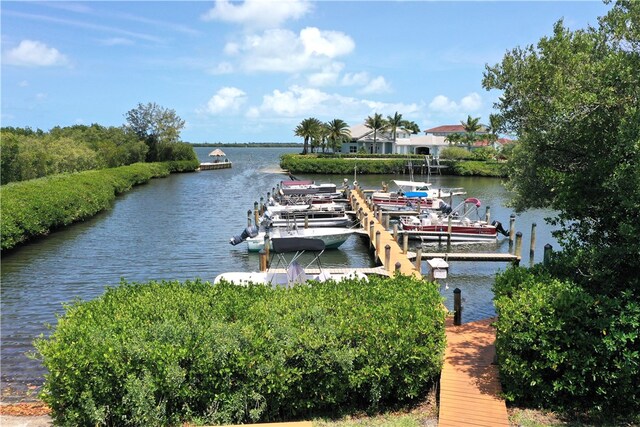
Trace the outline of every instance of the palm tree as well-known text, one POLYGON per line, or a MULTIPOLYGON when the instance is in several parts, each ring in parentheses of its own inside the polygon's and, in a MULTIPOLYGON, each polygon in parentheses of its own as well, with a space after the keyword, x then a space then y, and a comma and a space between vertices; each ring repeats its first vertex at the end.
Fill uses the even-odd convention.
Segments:
POLYGON ((499 139, 498 133, 501 128, 502 124, 502 116, 495 114, 489 114, 489 130, 490 132, 489 139, 492 143, 499 139))
POLYGON ((312 118, 308 118, 303 120, 295 129, 295 135, 304 138, 303 155, 308 153, 308 149, 309 143, 318 132, 318 130, 321 125, 320 119, 312 118))
POLYGON ((374 145, 377 145, 377 132, 383 130, 387 128, 387 124, 380 113, 374 113, 374 116, 368 116, 365 122, 365 126, 373 130, 374 132, 374 142, 373 140, 374 145))
POLYGON ((453 133, 449 134, 445 137, 445 142, 447 142, 451 145, 457 145, 461 143, 463 139, 463 134, 458 132, 453 133))
POLYGON ((473 118, 469 115, 466 121, 462 121, 460 122, 464 129, 466 133, 465 138, 468 148, 470 148, 472 143, 476 141, 477 137, 476 132, 478 132, 482 127, 479 122, 480 118, 481 117, 473 118))
POLYGON ((386 121, 387 125, 387 128, 391 131, 394 143, 396 142, 397 132, 398 128, 407 128, 408 121, 402 119, 402 114, 395 112, 394 116, 388 116, 386 121))
POLYGON ((327 123, 326 126, 328 131, 327 138, 329 146, 333 151, 335 153, 341 146, 343 142, 348 141, 351 137, 349 127, 346 122, 340 119, 334 119, 327 123))
POLYGON ((405 128, 413 134, 419 134, 421 130, 420 129, 419 125, 417 124, 413 121, 406 121, 404 125, 405 128))

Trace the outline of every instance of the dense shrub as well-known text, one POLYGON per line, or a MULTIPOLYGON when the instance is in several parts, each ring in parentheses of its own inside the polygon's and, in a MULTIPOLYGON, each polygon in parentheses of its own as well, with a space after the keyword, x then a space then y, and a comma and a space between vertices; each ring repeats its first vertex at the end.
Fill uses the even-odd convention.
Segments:
POLYGON ((400 158, 391 160, 387 160, 368 158, 334 158, 318 157, 314 155, 306 155, 286 154, 281 156, 280 167, 293 173, 314 174, 352 174, 356 165, 358 173, 367 174, 390 174, 402 172, 406 165, 406 158, 400 158))
POLYGON ((531 271, 521 268, 513 268, 499 275, 494 286, 496 310, 498 314, 496 346, 504 390, 507 399, 522 405, 537 406, 564 412, 606 416, 612 418, 640 412, 640 388, 637 383, 640 376, 640 304, 626 291, 614 297, 592 295, 573 282, 555 279, 538 269, 531 271))
POLYGON ((459 162, 454 162, 450 163, 450 170, 444 171, 448 174, 463 176, 478 176, 501 177, 507 177, 505 164, 495 162, 477 161, 461 161, 459 162))
POLYGON ((197 167, 198 162, 175 162, 167 163, 136 164, 117 168, 89 171, 72 174, 55 175, 27 181, 12 183, 0 187, 0 226, 2 233, 1 250, 10 249, 32 238, 47 235, 51 230, 84 220, 109 207, 117 194, 129 190, 132 186, 144 183, 154 177, 167 176, 171 171, 193 170, 197 167))
POLYGON ((445 343, 443 309, 437 288, 426 282, 401 276, 396 278, 371 277, 368 283, 356 280, 300 285, 292 289, 274 288, 261 285, 241 287, 225 283, 214 285, 198 281, 133 284, 122 283, 96 300, 69 304, 50 337, 37 340, 35 346, 48 372, 41 397, 52 409, 55 422, 64 425, 175 425, 187 421, 210 423, 236 423, 249 421, 294 419, 341 410, 376 409, 422 397, 439 375, 445 343))
POLYGON ((476 158, 473 153, 466 149, 466 148, 454 146, 450 146, 441 150, 439 155, 440 159, 449 160, 473 160, 476 158))
POLYGON ((192 145, 187 143, 175 142, 169 143, 159 144, 158 151, 158 161, 162 162, 169 161, 190 161, 197 160, 198 158, 192 145))

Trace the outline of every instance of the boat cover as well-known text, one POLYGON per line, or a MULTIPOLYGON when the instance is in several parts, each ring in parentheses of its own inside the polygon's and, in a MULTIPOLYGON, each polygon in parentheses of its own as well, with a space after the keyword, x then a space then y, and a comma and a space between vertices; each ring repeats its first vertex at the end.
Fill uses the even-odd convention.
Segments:
POLYGON ((313 185, 315 181, 307 180, 299 180, 297 181, 281 181, 281 185, 284 187, 294 186, 298 186, 313 185))
POLYGON ((295 252, 308 250, 313 251, 323 251, 325 248, 325 244, 322 240, 318 239, 302 238, 289 237, 285 238, 272 238, 271 241, 272 246, 275 252, 281 253, 288 252, 295 252))
POLYGON ((427 192, 415 191, 410 191, 412 192, 408 192, 404 193, 404 196, 408 198, 421 198, 428 197, 428 193, 427 192))

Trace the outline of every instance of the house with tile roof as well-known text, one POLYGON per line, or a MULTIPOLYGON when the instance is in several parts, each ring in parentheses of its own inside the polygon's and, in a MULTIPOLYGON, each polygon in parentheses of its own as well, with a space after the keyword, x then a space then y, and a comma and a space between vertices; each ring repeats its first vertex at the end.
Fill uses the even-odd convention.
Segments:
POLYGON ((374 139, 374 131, 363 124, 359 124, 349 128, 351 135, 351 140, 342 144, 341 152, 346 153, 357 153, 363 150, 367 153, 372 154, 414 154, 438 156, 441 149, 445 148, 450 145, 443 136, 429 135, 419 135, 413 134, 409 131, 402 129, 397 129, 395 141, 391 132, 386 130, 377 132, 374 139))

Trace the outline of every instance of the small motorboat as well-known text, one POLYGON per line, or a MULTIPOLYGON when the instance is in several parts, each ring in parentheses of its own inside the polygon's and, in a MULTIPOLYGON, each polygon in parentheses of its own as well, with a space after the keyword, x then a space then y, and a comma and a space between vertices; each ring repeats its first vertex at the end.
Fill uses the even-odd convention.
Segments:
POLYGON ((441 213, 431 212, 416 216, 400 216, 400 227, 410 238, 425 241, 436 241, 443 242, 449 240, 453 242, 496 242, 499 233, 508 237, 507 232, 499 221, 494 221, 490 224, 480 218, 473 220, 469 218, 472 212, 477 213, 477 209, 481 206, 481 202, 475 198, 467 198, 462 203, 445 215, 441 213))
POLYGON ((268 265, 272 266, 268 270, 259 272, 228 272, 218 275, 214 280, 214 284, 224 281, 238 285, 259 284, 270 285, 274 287, 280 286, 289 288, 297 284, 303 284, 309 281, 317 281, 322 282, 330 280, 339 281, 349 279, 367 280, 366 275, 354 269, 344 269, 339 273, 330 272, 322 268, 320 258, 325 249, 325 244, 321 239, 301 238, 273 238, 270 242, 274 251, 268 265), (300 265, 301 256, 307 252, 312 252, 315 256, 306 266, 300 265), (292 259, 287 261, 285 257, 285 253, 294 253, 292 259), (275 257, 278 262, 273 262, 275 257), (310 267, 315 264, 315 268, 310 267))
MULTIPOLYGON (((272 228, 267 231, 261 231, 256 236, 246 238, 248 252, 258 252, 265 248, 265 244, 275 238, 280 239, 302 238, 303 239, 318 239, 324 242, 326 249, 337 249, 354 233, 353 229, 338 227, 299 228, 298 228, 272 228)), ((269 249, 274 250, 274 249, 271 244, 269 249)))
POLYGON ((389 210, 398 210, 407 209, 408 206, 417 210, 424 209, 437 210, 442 208, 443 202, 442 198, 465 194, 465 192, 458 188, 452 189, 433 189, 431 183, 415 181, 410 181, 392 180, 398 189, 392 192, 388 191, 376 192, 372 193, 372 202, 382 209, 389 210))

